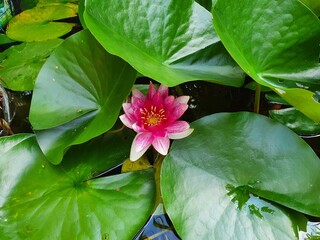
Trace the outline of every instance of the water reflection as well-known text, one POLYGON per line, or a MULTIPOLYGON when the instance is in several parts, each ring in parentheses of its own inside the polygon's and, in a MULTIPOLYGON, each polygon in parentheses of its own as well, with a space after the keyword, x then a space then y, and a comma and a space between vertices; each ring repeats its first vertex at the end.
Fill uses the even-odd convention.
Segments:
POLYGON ((163 213, 163 208, 162 204, 160 204, 153 215, 152 215, 148 221, 145 225, 135 237, 134 240, 180 240, 179 236, 177 234, 173 228, 172 224, 169 218, 166 214, 163 213))
MULTIPOLYGON (((309 221, 307 224, 307 230, 306 232, 302 231, 299 231, 299 240, 319 240, 320 238, 320 222, 316 222, 309 221)), ((320 219, 318 220, 320 221, 320 219)))

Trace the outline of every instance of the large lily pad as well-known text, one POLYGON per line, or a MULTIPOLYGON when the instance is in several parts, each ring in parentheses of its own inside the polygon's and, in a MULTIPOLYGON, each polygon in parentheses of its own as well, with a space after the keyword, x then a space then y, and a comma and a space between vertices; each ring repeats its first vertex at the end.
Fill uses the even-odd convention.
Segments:
POLYGON ((25 134, 6 137, 0 139, 0 180, 1 184, 0 195, 0 231, 1 239, 89 239, 132 239, 148 218, 153 206, 154 196, 153 171, 144 171, 122 174, 89 180, 92 176, 125 160, 128 156, 131 139, 120 133, 115 133, 102 136, 81 146, 73 147, 65 157, 65 161, 59 166, 54 166, 49 163, 42 154, 33 135, 25 134))
POLYGON ((106 131, 112 127, 116 121, 123 102, 129 93, 135 79, 136 71, 128 64, 119 58, 109 54, 104 49, 92 36, 89 31, 85 30, 74 35, 65 40, 51 55, 43 66, 36 81, 31 105, 30 116, 30 121, 33 127, 36 131, 37 137, 41 148, 50 161, 57 164, 61 161, 63 154, 70 145, 82 143, 106 131), (47 137, 42 138, 43 134, 47 137))
POLYGON ((72 28, 76 24, 67 22, 57 21, 58 20, 74 17, 77 16, 77 9, 78 5, 69 3, 65 4, 55 4, 39 6, 22 12, 14 17, 9 23, 7 28, 6 33, 11 39, 19 41, 42 41, 57 38, 66 34, 72 30, 72 28))
POLYGON ((245 72, 249 75, 256 81, 261 84, 276 90, 287 101, 309 117, 315 121, 320 122, 320 104, 313 99, 311 91, 304 89, 299 90, 296 85, 291 91, 287 89, 292 87, 292 83, 300 82, 298 83, 319 85, 320 74, 319 53, 320 31, 320 20, 303 4, 299 1, 295 0, 286 0, 280 2, 276 0, 261 0, 257 1, 245 0, 240 2, 238 1, 216 0, 213 5, 213 23, 216 31, 229 52, 245 72), (300 97, 302 90, 304 96, 300 97), (303 105, 299 103, 303 100, 303 105))
POLYGON ((55 39, 51 40, 38 42, 23 43, 11 47, 0 54, 0 73, 1 83, 7 88, 12 90, 17 91, 33 90, 34 83, 41 68, 48 57, 55 48, 60 45, 64 41, 61 39, 55 39))
POLYGON ((171 86, 193 80, 206 80, 234 86, 241 86, 244 79, 244 74, 227 53, 216 34, 211 24, 212 14, 192 0, 138 0, 134 1, 128 0, 123 1, 113 0, 106 1, 94 0, 87 0, 84 16, 87 27, 103 46, 111 53, 121 57, 133 66, 140 73, 166 85, 171 86))
POLYGON ((262 199, 268 199, 294 209, 311 215, 320 216, 320 190, 319 183, 320 160, 309 146, 294 133, 286 127, 266 117, 251 113, 242 112, 238 113, 222 113, 211 115, 192 123, 194 130, 193 134, 187 138, 174 142, 170 151, 163 163, 161 177, 161 188, 166 210, 180 236, 184 239, 297 239, 297 226, 292 223, 287 211, 277 205, 262 199))

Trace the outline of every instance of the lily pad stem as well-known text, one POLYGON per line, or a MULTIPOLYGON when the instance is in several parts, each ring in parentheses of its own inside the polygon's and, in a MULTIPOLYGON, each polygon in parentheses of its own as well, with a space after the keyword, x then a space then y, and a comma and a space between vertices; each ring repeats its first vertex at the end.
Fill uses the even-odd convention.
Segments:
POLYGON ((254 106, 254 112, 258 114, 259 114, 260 101, 261 89, 261 85, 258 83, 256 83, 255 99, 254 106))

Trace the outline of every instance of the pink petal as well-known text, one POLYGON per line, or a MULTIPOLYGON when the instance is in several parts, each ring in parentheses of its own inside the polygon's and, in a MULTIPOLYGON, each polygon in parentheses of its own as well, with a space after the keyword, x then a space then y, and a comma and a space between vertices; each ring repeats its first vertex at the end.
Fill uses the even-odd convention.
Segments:
POLYGON ((141 109, 143 108, 137 108, 133 109, 133 115, 136 121, 140 121, 141 119, 141 109))
POLYGON ((119 116, 120 119, 123 124, 127 127, 132 129, 132 125, 135 123, 131 121, 127 116, 128 115, 122 114, 124 115, 119 116))
POLYGON ((135 161, 142 157, 145 152, 146 152, 148 148, 146 148, 142 151, 138 152, 135 151, 135 148, 133 144, 132 145, 130 152, 130 159, 131 161, 135 161))
POLYGON ((163 100, 161 94, 160 96, 160 92, 159 94, 158 92, 154 94, 151 101, 151 105, 156 106, 158 108, 162 108, 163 106, 163 100))
POLYGON ((152 99, 154 94, 157 92, 154 86, 150 80, 150 85, 149 86, 147 95, 147 99, 152 99))
POLYGON ((164 85, 161 84, 159 88, 158 87, 158 91, 161 95, 163 99, 167 97, 168 95, 168 87, 164 85))
POLYGON ((133 88, 132 91, 132 96, 137 97, 135 98, 139 98, 144 101, 145 101, 145 97, 142 92, 137 89, 133 88))
POLYGON ((122 105, 123 111, 124 109, 125 114, 129 115, 133 115, 134 113, 133 108, 131 103, 123 103, 122 105))
POLYGON ((171 113, 171 118, 175 120, 180 118, 188 108, 188 104, 179 104, 178 106, 174 107, 174 108, 171 113))
MULTIPOLYGON (((144 147, 140 149, 138 146, 138 145, 142 143, 138 141, 141 141, 141 135, 147 135, 143 133, 141 134, 137 134, 133 141, 132 145, 131 146, 130 155, 130 159, 131 161, 135 161, 139 159, 147 150, 150 146, 151 144, 151 140, 150 143, 145 145, 144 147)), ((142 145, 139 146, 142 147, 142 145)))
POLYGON ((188 100, 189 102, 190 97, 188 96, 181 96, 177 98, 176 98, 174 102, 174 106, 176 106, 180 104, 187 104, 188 100))
POLYGON ((147 132, 147 130, 143 127, 140 126, 136 123, 135 122, 132 126, 132 128, 135 132, 139 133, 143 132, 147 132))
POLYGON ((124 103, 123 105, 123 109, 127 118, 131 123, 131 125, 137 121, 137 117, 138 118, 141 116, 136 116, 134 109, 130 103, 124 103))
POLYGON ((184 138, 188 136, 192 133, 194 129, 190 128, 182 132, 174 133, 168 133, 169 140, 170 139, 179 139, 184 138))
POLYGON ((156 130, 155 128, 153 132, 152 132, 155 137, 167 137, 167 130, 165 129, 161 129, 157 128, 156 130))
POLYGON ((169 152, 168 151, 170 145, 170 141, 168 137, 157 137, 153 140, 152 144, 156 151, 158 151, 160 154, 165 155, 169 152))
POLYGON ((145 147, 145 148, 138 152, 137 150, 136 152, 136 145, 135 138, 131 146, 130 153, 130 159, 131 161, 135 161, 139 159, 147 150, 149 147, 150 146, 145 147))
POLYGON ((131 102, 132 106, 136 108, 142 108, 144 107, 144 103, 146 103, 141 99, 137 97, 133 96, 132 95, 131 102))
POLYGON ((168 133, 177 133, 185 131, 190 128, 189 124, 185 121, 175 121, 175 122, 169 125, 166 129, 168 133))
POLYGON ((167 97, 164 99, 164 107, 165 109, 172 108, 173 104, 174 104, 174 100, 175 100, 174 96, 171 95, 167 97))
POLYGON ((153 136, 152 133, 148 132, 144 132, 142 133, 138 133, 133 142, 135 143, 135 151, 139 152, 147 148, 151 145, 153 140, 153 136))

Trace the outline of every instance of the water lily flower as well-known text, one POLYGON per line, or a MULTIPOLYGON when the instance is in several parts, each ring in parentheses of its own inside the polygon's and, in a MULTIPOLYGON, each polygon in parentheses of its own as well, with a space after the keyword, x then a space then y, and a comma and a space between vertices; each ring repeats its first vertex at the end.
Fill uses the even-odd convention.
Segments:
POLYGON ((161 155, 167 155, 170 144, 170 139, 180 139, 186 137, 191 134, 193 130, 186 121, 178 120, 188 108, 188 104, 189 96, 181 96, 176 98, 172 95, 168 95, 168 87, 161 84, 157 90, 151 82, 146 96, 136 89, 132 89, 132 94, 131 103, 123 103, 123 109, 125 114, 121 115, 120 118, 124 125, 134 130, 137 134, 132 143, 130 154, 130 160, 134 161, 140 158, 147 150, 152 145, 161 155))

